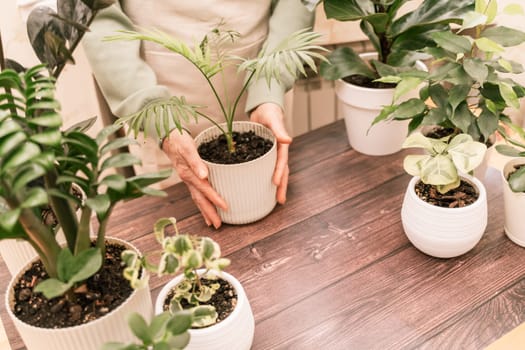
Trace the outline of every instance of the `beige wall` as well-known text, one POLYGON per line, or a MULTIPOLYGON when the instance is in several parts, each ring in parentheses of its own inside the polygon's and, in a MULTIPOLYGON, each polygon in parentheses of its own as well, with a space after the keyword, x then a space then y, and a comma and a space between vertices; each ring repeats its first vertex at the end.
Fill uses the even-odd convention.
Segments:
MULTIPOLYGON (((57 98, 61 102, 65 125, 67 126, 84 119, 98 115, 99 113, 97 101, 95 95, 93 83, 89 66, 85 58, 80 46, 74 54, 76 64, 67 66, 59 78, 57 86, 57 98)), ((8 57, 28 66, 38 63, 38 60, 34 54, 28 40, 25 27, 22 21, 16 5, 16 0, 1 0, 0 11, 0 28, 5 51, 8 57)), ((99 121, 90 133, 94 132, 102 126, 99 121)))

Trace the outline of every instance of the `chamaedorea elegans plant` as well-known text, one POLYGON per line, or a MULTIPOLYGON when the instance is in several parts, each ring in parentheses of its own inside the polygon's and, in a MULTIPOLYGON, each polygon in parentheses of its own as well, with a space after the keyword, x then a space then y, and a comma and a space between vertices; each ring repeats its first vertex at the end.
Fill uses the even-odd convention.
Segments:
POLYGON ((486 150, 486 145, 473 140, 471 136, 467 134, 460 134, 453 137, 448 136, 441 139, 435 139, 427 137, 417 131, 406 138, 402 148, 420 148, 424 150, 426 154, 414 155, 409 155, 405 157, 403 166, 406 172, 413 176, 418 176, 423 183, 435 187, 440 194, 444 194, 460 186, 461 180, 460 175, 470 173, 483 161, 486 150))
POLYGON ((192 327, 204 327, 216 323, 218 315, 213 306, 207 304, 220 286, 216 283, 204 284, 202 279, 213 280, 218 278, 207 273, 211 271, 220 272, 230 264, 229 260, 221 257, 220 245, 210 238, 193 236, 185 234, 179 234, 175 218, 164 218, 158 220, 154 226, 154 235, 162 247, 162 253, 158 265, 150 263, 145 256, 140 256, 134 251, 126 251, 121 254, 127 266, 123 274, 130 282, 133 287, 140 287, 142 283, 145 283, 144 279, 139 279, 143 269, 156 273, 160 276, 167 275, 183 274, 183 279, 175 288, 169 306, 170 312, 174 313, 185 309, 199 307, 198 317, 194 317, 192 327), (175 230, 175 236, 165 236, 165 230, 171 224, 175 230), (205 269, 204 273, 198 273, 199 269, 205 269))
MULTIPOLYGON (((118 123, 128 123, 136 134, 142 129, 147 134, 154 134, 164 138, 174 126, 182 131, 184 122, 201 117, 206 119, 219 128, 224 135, 230 152, 235 152, 235 146, 233 140, 233 121, 241 98, 252 81, 264 78, 268 84, 296 78, 300 74, 306 76, 304 65, 309 66, 313 71, 317 71, 315 59, 325 60, 324 56, 319 52, 327 50, 312 43, 321 36, 314 32, 303 30, 296 32, 271 49, 263 48, 256 58, 246 58, 229 55, 226 50, 226 44, 238 36, 237 32, 215 29, 200 42, 192 47, 186 43, 159 30, 125 31, 120 34, 106 38, 110 40, 142 40, 156 43, 185 58, 200 72, 207 82, 220 107, 226 128, 221 127, 215 120, 203 112, 200 106, 189 104, 184 97, 178 97, 174 96, 166 100, 154 101, 147 105, 140 111, 132 115, 120 118, 118 123), (230 92, 224 94, 225 98, 221 98, 218 88, 212 78, 221 73, 230 65, 236 65, 239 73, 247 73, 246 78, 241 89, 237 95, 232 97, 230 92)), ((245 79, 240 74, 238 79, 245 79)), ((220 85, 224 86, 222 80, 220 85)))

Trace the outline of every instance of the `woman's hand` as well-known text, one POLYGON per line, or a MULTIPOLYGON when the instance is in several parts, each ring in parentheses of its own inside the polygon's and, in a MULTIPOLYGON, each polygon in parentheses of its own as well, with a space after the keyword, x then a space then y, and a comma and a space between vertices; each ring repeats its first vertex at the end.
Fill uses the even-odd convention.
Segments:
POLYGON ((212 225, 216 228, 220 227, 222 223, 215 206, 227 211, 227 204, 211 186, 208 181, 208 171, 207 167, 198 154, 198 152, 193 138, 185 132, 181 133, 175 129, 170 134, 163 142, 162 147, 163 151, 167 154, 179 176, 187 186, 194 201, 203 216, 205 221, 208 226, 212 225))
POLYGON ((277 160, 275 169, 272 180, 277 187, 276 198, 279 204, 284 204, 286 200, 286 195, 289 175, 288 158, 289 145, 293 141, 286 131, 284 124, 284 116, 282 108, 278 105, 273 103, 263 103, 254 109, 250 116, 251 121, 259 123, 269 128, 275 136, 277 141, 277 160))

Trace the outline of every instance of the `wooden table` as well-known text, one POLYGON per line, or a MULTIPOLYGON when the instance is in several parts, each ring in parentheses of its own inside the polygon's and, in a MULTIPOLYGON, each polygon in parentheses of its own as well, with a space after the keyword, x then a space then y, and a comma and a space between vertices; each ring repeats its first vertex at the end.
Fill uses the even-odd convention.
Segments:
MULTIPOLYGON (((242 226, 225 226, 216 231, 205 226, 184 185, 180 184, 168 189, 169 198, 143 198, 120 205, 113 215, 109 233, 131 240, 144 252, 157 250, 151 227, 158 217, 175 216, 182 232, 211 236, 220 243, 224 254, 233 261, 227 271, 239 278, 249 297, 256 321, 253 349, 481 349, 525 321, 525 251, 504 236, 501 186, 498 171, 489 168, 485 181, 488 190, 489 220, 485 235, 475 249, 461 257, 450 259, 438 259, 427 256, 415 249, 406 238, 400 220, 400 210, 405 189, 410 178, 402 169, 402 160, 408 151, 385 157, 371 157, 359 154, 349 148, 343 123, 340 121, 294 139, 290 159, 291 173, 287 204, 278 207, 266 218, 256 223, 242 226)), ((2 315, 13 349, 23 348, 3 310, 2 315)), ((153 278, 150 283, 155 297, 165 280, 153 278)), ((2 294, 7 282, 7 271, 2 272, 2 294)))

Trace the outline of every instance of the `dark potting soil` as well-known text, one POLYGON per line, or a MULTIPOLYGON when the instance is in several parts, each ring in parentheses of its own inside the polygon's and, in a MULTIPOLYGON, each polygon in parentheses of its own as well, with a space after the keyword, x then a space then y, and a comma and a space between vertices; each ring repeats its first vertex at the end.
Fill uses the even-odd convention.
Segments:
POLYGON ((84 324, 101 317, 113 310, 125 301, 131 294, 133 290, 127 280, 122 277, 122 273, 124 266, 121 259, 121 252, 127 248, 117 244, 107 243, 106 248, 106 255, 102 269, 96 274, 91 277, 83 284, 75 288, 74 295, 75 300, 72 300, 65 295, 48 300, 40 293, 33 292, 33 288, 42 280, 48 277, 40 261, 34 263, 21 277, 19 281, 14 287, 15 303, 13 311, 18 318, 28 324, 43 328, 58 328, 69 327, 84 324))
POLYGON ((451 135, 455 133, 455 129, 453 128, 452 128, 435 127, 426 134, 426 138, 427 137, 434 139, 440 139, 447 136, 451 135))
MULTIPOLYGON (((237 295, 233 286, 227 281, 220 278, 216 279, 210 279, 202 278, 201 281, 204 285, 208 286, 215 283, 219 283, 220 285, 219 289, 214 294, 209 301, 205 303, 200 303, 203 305, 210 305, 214 307, 218 315, 216 324, 222 321, 232 313, 237 303, 237 295)), ((176 292, 172 289, 168 294, 164 303, 163 311, 169 310, 170 302, 176 292)), ((184 309, 193 307, 184 300, 182 300, 181 304, 184 309)))
POLYGON ((225 136, 221 134, 220 136, 208 142, 201 144, 198 148, 198 152, 202 159, 206 160, 213 163, 224 164, 234 164, 247 162, 260 157, 269 151, 273 145, 272 141, 268 140, 257 135, 252 131, 239 133, 234 131, 233 135, 233 139, 235 146, 235 152, 229 152, 225 136))
POLYGON ((449 208, 464 207, 469 205, 475 202, 479 196, 479 195, 473 185, 463 180, 461 180, 460 186, 447 192, 446 194, 441 194, 434 186, 426 184, 420 181, 415 186, 415 192, 421 199, 431 204, 436 206, 449 208))
POLYGON ((395 88, 396 84, 392 83, 376 82, 372 80, 375 80, 368 77, 360 75, 349 75, 351 76, 344 77, 343 80, 348 83, 351 84, 359 86, 368 88, 381 89, 395 88))

